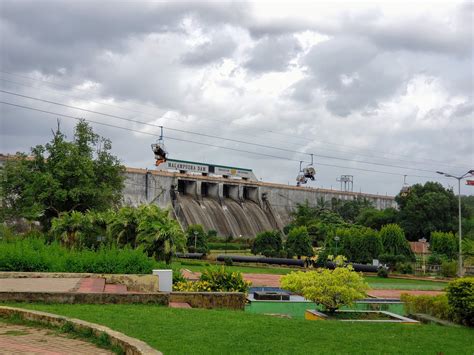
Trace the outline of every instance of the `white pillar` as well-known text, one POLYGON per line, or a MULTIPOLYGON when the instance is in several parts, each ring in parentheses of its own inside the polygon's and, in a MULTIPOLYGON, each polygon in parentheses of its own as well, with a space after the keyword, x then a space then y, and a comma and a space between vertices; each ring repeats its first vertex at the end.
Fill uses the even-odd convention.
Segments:
POLYGON ((157 270, 153 270, 153 275, 157 275, 158 277, 158 288, 160 292, 172 292, 172 275, 173 271, 171 270, 164 269, 161 269, 157 270))

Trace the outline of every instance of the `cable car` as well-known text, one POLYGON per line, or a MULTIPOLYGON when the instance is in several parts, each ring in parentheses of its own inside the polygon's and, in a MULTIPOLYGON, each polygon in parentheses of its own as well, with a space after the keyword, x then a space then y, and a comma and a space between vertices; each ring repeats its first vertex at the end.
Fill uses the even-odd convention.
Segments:
POLYGON ((154 153, 156 161, 154 165, 158 166, 163 163, 166 162, 167 158, 167 152, 164 144, 163 133, 163 127, 161 127, 161 131, 159 139, 158 139, 157 143, 151 145, 151 147, 154 153))
POLYGON ((407 175, 404 175, 404 183, 401 189, 400 193, 401 197, 407 197, 411 190, 411 186, 407 183, 406 184, 406 179, 407 175))
POLYGON ((316 172, 315 168, 313 166, 313 154, 311 154, 311 163, 306 166, 303 171, 304 173, 305 178, 309 179, 313 181, 315 180, 315 176, 316 172))

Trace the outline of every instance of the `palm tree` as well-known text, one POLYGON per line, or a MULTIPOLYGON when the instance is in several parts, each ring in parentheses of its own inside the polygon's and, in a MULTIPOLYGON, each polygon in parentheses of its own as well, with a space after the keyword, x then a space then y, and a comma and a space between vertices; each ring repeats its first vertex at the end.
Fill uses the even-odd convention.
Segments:
POLYGON ((155 205, 146 205, 139 208, 138 214, 139 218, 137 240, 138 243, 143 246, 148 255, 154 257, 158 260, 163 260, 170 265, 173 254, 178 250, 184 250, 186 242, 186 238, 178 222, 170 218, 168 210, 161 210, 155 205))
POLYGON ((115 240, 118 245, 122 246, 129 245, 133 248, 136 248, 136 243, 138 223, 138 210, 139 209, 127 206, 121 208, 111 217, 107 232, 110 240, 115 240))
POLYGON ((55 235, 57 235, 63 244, 68 248, 78 247, 78 240, 81 234, 84 233, 92 228, 92 222, 91 217, 87 215, 77 211, 73 211, 69 213, 62 213, 59 217, 52 220, 52 225, 51 232, 55 235))

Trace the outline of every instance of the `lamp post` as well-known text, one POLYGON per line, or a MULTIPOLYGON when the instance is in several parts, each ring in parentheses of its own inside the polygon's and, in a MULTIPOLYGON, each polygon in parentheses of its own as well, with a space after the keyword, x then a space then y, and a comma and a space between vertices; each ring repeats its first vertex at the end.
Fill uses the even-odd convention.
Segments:
POLYGON ((197 247, 197 238, 198 232, 196 231, 194 231, 194 252, 198 252, 196 251, 197 247))
POLYGON ((458 180, 458 217, 459 221, 458 230, 459 247, 458 262, 458 276, 461 277, 463 276, 462 250, 462 231, 461 208, 461 198, 460 189, 461 183, 460 185, 461 180, 468 176, 469 175, 474 175, 474 169, 470 170, 461 176, 455 176, 444 172, 438 171, 436 171, 437 173, 445 176, 448 177, 454 178, 458 180))
POLYGON ((338 251, 337 244, 340 238, 337 236, 336 235, 334 239, 335 241, 335 245, 336 243, 335 247, 336 253, 335 257, 337 257, 338 253, 337 255, 338 251))

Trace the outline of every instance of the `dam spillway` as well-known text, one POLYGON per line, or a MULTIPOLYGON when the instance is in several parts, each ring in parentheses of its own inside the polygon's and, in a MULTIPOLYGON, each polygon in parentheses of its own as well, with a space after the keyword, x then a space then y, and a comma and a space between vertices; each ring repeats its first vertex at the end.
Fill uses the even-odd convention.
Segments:
POLYGON ((358 198, 365 198, 372 202, 373 206, 378 209, 397 207, 394 197, 388 196, 303 187, 290 186, 258 181, 249 181, 218 177, 206 176, 173 172, 127 168, 125 174, 125 187, 123 193, 123 200, 124 204, 135 206, 142 204, 155 204, 162 208, 169 208, 184 229, 193 224, 201 224, 206 231, 215 230, 219 236, 248 237, 253 237, 260 232, 273 229, 281 229, 290 222, 292 213, 298 204, 308 202, 310 206, 315 206, 322 201, 331 203, 335 200, 350 200, 358 198))

